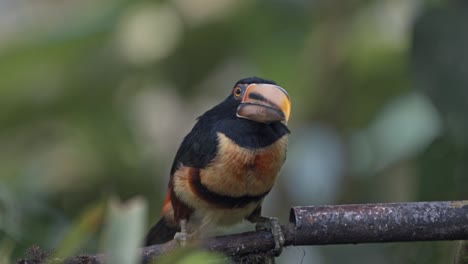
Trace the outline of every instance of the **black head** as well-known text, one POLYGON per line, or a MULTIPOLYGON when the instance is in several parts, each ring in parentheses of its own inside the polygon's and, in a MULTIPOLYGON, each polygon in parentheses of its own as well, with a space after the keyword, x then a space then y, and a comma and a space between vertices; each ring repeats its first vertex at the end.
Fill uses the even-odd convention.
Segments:
POLYGON ((242 85, 257 84, 267 84, 278 85, 274 81, 257 77, 250 77, 239 80, 235 85, 236 86, 242 84, 242 85))
POLYGON ((240 80, 236 83, 228 100, 235 101, 238 106, 236 112, 236 117, 247 119, 257 122, 267 124, 277 122, 288 122, 290 111, 290 100, 289 96, 285 90, 273 81, 255 77, 251 77, 240 80))
POLYGON ((257 147, 269 145, 281 136, 289 132, 286 126, 290 112, 290 98, 286 91, 273 81, 255 77, 251 77, 237 81, 233 88, 230 95, 221 103, 211 109, 200 117, 200 121, 205 124, 204 126, 211 127, 216 131, 224 133, 238 144, 250 147, 257 147))

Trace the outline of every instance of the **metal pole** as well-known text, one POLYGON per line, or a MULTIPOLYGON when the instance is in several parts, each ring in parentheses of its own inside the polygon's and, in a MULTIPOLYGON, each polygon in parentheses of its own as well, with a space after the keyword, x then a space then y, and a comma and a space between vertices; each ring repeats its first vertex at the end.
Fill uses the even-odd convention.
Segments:
POLYGON ((297 245, 313 245, 359 243, 444 240, 468 240, 468 201, 448 201, 446 202, 424 202, 402 203, 372 204, 341 205, 325 206, 313 206, 295 207, 291 209, 290 222, 294 224, 295 228, 292 244, 297 245))

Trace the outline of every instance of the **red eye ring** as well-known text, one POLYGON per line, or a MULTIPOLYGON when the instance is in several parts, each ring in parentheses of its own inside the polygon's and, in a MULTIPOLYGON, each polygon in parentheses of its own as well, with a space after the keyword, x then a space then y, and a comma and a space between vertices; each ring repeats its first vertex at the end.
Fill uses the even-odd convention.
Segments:
POLYGON ((233 96, 234 94, 235 98, 240 98, 240 97, 242 94, 242 90, 241 88, 237 86, 238 87, 235 87, 233 91, 233 96))

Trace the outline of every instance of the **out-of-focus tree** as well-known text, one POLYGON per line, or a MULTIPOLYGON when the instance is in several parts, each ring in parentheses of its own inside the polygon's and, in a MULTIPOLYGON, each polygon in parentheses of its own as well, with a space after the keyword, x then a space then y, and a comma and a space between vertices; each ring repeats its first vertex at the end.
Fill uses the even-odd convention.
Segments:
MULTIPOLYGON (((466 49, 468 38, 465 28, 468 6, 462 1, 320 1, 260 1, 206 0, 131 1, 119 0, 89 1, 27 1, 7 0, 0 3, 0 262, 15 259, 34 243, 48 249, 69 245, 64 252, 95 252, 101 249, 112 225, 105 217, 105 203, 115 195, 124 200, 140 195, 148 201, 150 223, 159 216, 172 159, 182 138, 190 129, 198 115, 225 98, 234 82, 243 77, 255 75, 273 79, 288 90, 293 102, 290 144, 288 159, 279 182, 266 201, 265 214, 278 216, 285 222, 290 205, 399 201, 466 199, 468 190, 467 143, 467 81, 468 57, 466 49)), ((448 263, 455 248, 454 243, 424 243, 296 248, 286 249, 279 261, 310 263, 448 263)))

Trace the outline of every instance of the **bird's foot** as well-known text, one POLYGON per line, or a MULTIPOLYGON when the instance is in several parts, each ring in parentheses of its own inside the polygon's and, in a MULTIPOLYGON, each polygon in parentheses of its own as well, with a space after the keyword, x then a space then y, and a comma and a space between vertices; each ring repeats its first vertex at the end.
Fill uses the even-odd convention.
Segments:
POLYGON ((187 233, 187 221, 185 220, 181 220, 180 223, 181 231, 176 233, 174 237, 174 238, 180 246, 184 247, 187 245, 187 241, 189 240, 191 236, 187 233))
POLYGON ((188 239, 189 241, 189 234, 188 236, 187 232, 177 232, 174 237, 174 240, 180 245, 178 246, 185 247, 187 244, 188 239))
POLYGON ((285 238, 280 224, 278 218, 274 217, 265 217, 261 216, 261 221, 257 222, 256 228, 257 230, 268 229, 270 230, 273 236, 275 243, 275 248, 273 252, 275 256, 279 256, 281 253, 284 246, 285 240, 285 238))

